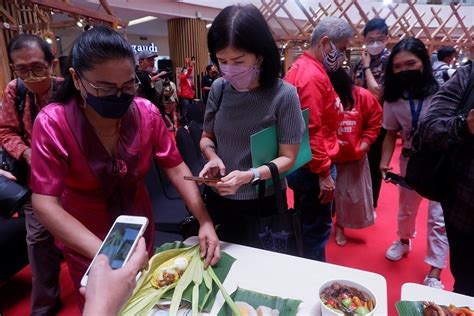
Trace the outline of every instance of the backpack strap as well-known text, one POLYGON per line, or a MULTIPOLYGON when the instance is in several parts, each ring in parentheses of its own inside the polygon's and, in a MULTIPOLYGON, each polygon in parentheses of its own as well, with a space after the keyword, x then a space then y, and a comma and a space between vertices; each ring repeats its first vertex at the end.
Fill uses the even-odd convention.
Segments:
POLYGON ((14 103, 16 111, 19 117, 20 121, 22 121, 23 116, 25 108, 25 102, 27 93, 27 89, 23 81, 19 78, 17 78, 16 81, 16 94, 14 99, 14 103))
POLYGON ((471 61, 469 61, 471 68, 471 72, 468 80, 468 84, 464 91, 463 96, 459 104, 458 113, 460 115, 467 115, 472 108, 474 108, 474 64, 471 59, 471 61))
POLYGON ((442 78, 444 82, 447 82, 450 78, 448 71, 449 70, 443 70, 442 73, 442 78))

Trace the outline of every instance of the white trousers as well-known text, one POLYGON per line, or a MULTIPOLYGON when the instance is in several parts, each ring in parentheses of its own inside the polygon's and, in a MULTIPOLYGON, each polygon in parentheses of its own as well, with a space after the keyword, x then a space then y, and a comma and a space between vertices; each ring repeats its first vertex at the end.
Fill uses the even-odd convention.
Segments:
MULTIPOLYGON (((430 265, 437 268, 445 268, 449 249, 448 241, 445 228, 443 211, 440 203, 429 200, 427 228, 427 252, 425 262, 430 265)), ((399 238, 404 239, 410 239, 416 237, 416 219, 419 206, 423 198, 414 191, 399 187, 398 234, 399 238)), ((405 176, 408 158, 400 155, 400 175, 405 176)))

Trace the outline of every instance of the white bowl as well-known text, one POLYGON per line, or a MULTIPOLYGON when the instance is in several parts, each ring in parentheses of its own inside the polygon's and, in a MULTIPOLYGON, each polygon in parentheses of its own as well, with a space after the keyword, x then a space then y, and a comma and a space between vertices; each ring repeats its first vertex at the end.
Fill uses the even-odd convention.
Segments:
POLYGON ((368 289, 364 286, 358 283, 348 280, 331 280, 326 282, 320 287, 318 295, 318 299, 320 303, 321 307, 322 316, 336 316, 345 315, 341 312, 336 312, 335 310, 331 309, 324 304, 321 300, 320 295, 323 290, 331 285, 336 282, 342 285, 350 286, 358 289, 368 294, 372 299, 374 303, 374 309, 364 316, 369 316, 373 315, 376 310, 378 305, 375 297, 373 293, 368 289))

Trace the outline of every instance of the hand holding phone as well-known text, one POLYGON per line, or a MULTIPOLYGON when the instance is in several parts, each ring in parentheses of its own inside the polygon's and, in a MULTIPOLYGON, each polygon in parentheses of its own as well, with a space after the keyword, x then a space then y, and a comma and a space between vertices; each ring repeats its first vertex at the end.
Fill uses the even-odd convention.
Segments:
POLYGON ((108 257, 110 265, 112 269, 119 269, 127 262, 141 237, 145 231, 148 224, 148 220, 146 217, 136 216, 128 216, 122 215, 117 218, 104 240, 102 244, 87 270, 81 281, 81 286, 86 286, 90 270, 96 259, 99 254, 102 254, 108 257))
POLYGON ((100 315, 106 312, 117 316, 121 308, 131 296, 136 284, 135 276, 148 262, 147 252, 144 238, 140 238, 134 251, 127 263, 122 268, 114 270, 110 267, 109 261, 107 257, 103 255, 98 255, 90 271, 87 288, 81 287, 80 291, 84 296, 86 300, 83 313, 84 316, 95 315, 100 315))

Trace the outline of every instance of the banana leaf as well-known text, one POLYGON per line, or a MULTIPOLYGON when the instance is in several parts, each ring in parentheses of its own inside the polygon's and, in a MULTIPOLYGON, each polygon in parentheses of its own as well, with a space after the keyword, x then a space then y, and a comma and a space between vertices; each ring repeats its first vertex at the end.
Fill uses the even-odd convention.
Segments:
MULTIPOLYGON (((236 288, 238 289, 230 295, 234 302, 240 301, 245 302, 252 306, 256 309, 260 306, 266 306, 279 311, 280 315, 289 316, 295 316, 298 310, 299 305, 303 301, 292 299, 284 299, 280 297, 273 296, 240 288, 236 288)), ((225 303, 217 315, 218 316, 223 316, 232 315, 229 308, 225 303)))
MULTIPOLYGON (((135 290, 136 291, 142 287, 140 291, 158 291, 149 284, 152 274, 151 272, 163 262, 177 254, 177 252, 181 251, 185 248, 190 247, 180 242, 176 242, 172 243, 166 243, 155 249, 155 254, 161 253, 163 256, 160 255, 159 261, 150 262, 150 266, 140 279, 135 290)), ((199 287, 199 310, 208 313, 210 312, 215 301, 217 293, 219 290, 217 286, 213 286, 211 294, 206 297, 208 290, 204 281, 199 287)), ((213 268, 215 273, 220 281, 223 283, 236 259, 224 252, 221 252, 221 258, 217 264, 213 268)), ((183 293, 182 299, 189 302, 192 302, 193 287, 189 286, 183 293)), ((173 295, 173 291, 168 291, 162 295, 162 299, 172 300, 171 299, 173 295)))
POLYGON ((395 305, 396 308, 399 316, 419 316, 417 315, 423 316, 423 302, 419 301, 398 301, 395 305))

